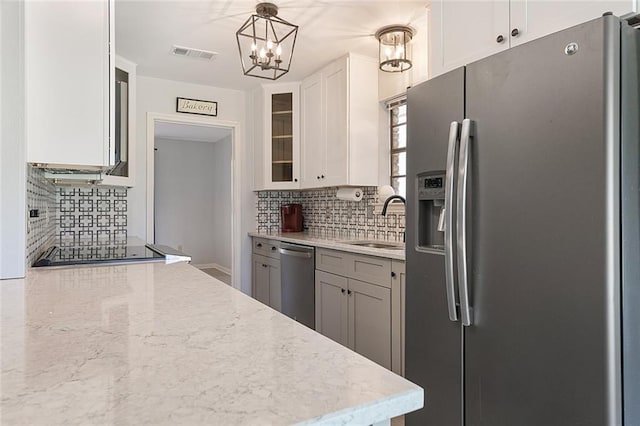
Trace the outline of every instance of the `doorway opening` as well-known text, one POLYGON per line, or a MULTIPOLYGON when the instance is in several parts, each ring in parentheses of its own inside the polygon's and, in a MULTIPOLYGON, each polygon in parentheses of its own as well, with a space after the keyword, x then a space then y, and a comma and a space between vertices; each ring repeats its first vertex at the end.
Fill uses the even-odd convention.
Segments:
POLYGON ((235 288, 240 282, 236 275, 234 245, 237 224, 233 213, 236 208, 234 164, 236 126, 232 123, 221 123, 215 119, 192 117, 149 115, 147 133, 148 146, 147 161, 147 241, 176 248, 192 257, 192 265, 235 288))

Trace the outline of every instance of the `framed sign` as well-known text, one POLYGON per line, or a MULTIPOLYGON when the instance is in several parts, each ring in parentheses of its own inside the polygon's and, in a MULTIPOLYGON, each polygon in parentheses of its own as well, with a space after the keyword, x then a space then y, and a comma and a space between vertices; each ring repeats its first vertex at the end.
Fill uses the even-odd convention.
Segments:
POLYGON ((217 102, 192 99, 177 97, 176 111, 181 113, 185 113, 201 115, 212 116, 217 116, 217 102))

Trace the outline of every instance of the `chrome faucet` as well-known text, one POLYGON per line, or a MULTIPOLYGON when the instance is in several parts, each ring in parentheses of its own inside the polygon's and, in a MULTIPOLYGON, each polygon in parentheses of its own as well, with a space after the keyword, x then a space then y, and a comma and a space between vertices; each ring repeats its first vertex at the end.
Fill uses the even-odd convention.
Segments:
POLYGON ((387 209, 390 202, 395 199, 398 199, 402 201, 402 203, 406 205, 406 199, 403 197, 399 195, 394 195, 392 196, 391 196, 385 200, 383 208, 381 214, 384 216, 386 216, 387 209))

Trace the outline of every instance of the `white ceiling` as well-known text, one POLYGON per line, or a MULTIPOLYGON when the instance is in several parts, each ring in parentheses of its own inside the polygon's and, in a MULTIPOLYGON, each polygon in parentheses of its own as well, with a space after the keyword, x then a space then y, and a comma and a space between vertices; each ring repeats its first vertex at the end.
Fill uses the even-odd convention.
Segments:
MULTIPOLYGON (((243 75, 236 41, 235 32, 255 10, 256 0, 216 0, 148 1, 116 0, 116 50, 118 54, 138 64, 138 74, 148 76, 242 90, 253 88, 266 80, 243 75), (217 59, 210 61, 170 55, 172 45, 176 45, 219 52, 217 59)), ((332 60, 350 51, 374 57, 378 54, 377 40, 372 36, 378 28, 393 24, 403 24, 424 29, 427 0, 286 0, 274 2, 280 8, 278 16, 300 26, 290 72, 277 81, 299 81, 332 60)))
POLYGON ((170 139, 175 140, 201 142, 216 142, 226 137, 231 135, 231 130, 228 128, 204 126, 188 124, 182 124, 162 122, 156 122, 154 129, 154 134, 155 138, 170 139))

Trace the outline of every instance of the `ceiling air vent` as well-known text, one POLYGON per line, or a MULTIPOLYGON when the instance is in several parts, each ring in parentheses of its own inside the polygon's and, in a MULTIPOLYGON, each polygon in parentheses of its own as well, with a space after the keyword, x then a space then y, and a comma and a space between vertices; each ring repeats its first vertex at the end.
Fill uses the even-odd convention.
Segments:
POLYGON ((174 45, 171 50, 171 52, 173 55, 193 58, 207 60, 211 60, 215 59, 218 54, 217 52, 203 50, 174 45))

